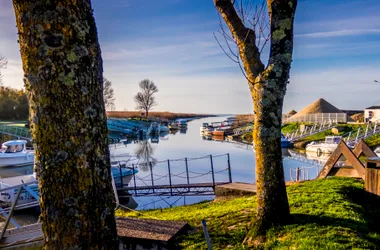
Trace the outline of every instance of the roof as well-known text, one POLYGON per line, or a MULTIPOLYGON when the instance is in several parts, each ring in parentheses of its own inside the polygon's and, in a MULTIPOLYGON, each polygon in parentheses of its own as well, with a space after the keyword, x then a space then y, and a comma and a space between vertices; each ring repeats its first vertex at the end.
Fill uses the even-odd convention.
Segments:
MULTIPOLYGON (((308 106, 292 116, 291 117, 290 119, 296 119, 299 117, 303 117, 301 116, 310 114, 327 113, 344 113, 339 109, 322 98, 319 98, 319 99, 312 103, 308 106)), ((347 117, 347 120, 352 120, 351 118, 347 117)))
POLYGON ((7 146, 19 145, 23 145, 27 143, 27 141, 25 140, 11 140, 13 141, 8 141, 3 143, 3 145, 9 147, 7 146))
POLYGON ((320 113, 343 113, 342 111, 331 104, 322 98, 320 98, 302 110, 297 113, 296 115, 302 115, 320 113))
POLYGON ((380 106, 371 106, 367 108, 365 109, 380 109, 380 106))
POLYGON ((292 110, 287 113, 284 115, 290 116, 295 115, 297 112, 294 110, 292 110))

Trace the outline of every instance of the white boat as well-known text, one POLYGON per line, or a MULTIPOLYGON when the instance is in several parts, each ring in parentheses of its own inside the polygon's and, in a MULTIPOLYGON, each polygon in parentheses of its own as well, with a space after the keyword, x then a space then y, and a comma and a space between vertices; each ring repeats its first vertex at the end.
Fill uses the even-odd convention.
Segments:
POLYGON ((306 146, 306 151, 316 152, 318 154, 330 154, 334 152, 342 138, 341 136, 326 136, 324 142, 320 143, 314 141, 310 143, 306 146))
POLYGON ((16 165, 18 166, 32 164, 34 163, 34 151, 32 150, 28 150, 26 149, 26 145, 27 141, 25 140, 12 140, 4 143, 2 145, 0 156, 0 167, 10 166, 14 166, 16 165))
POLYGON ((376 156, 379 156, 380 158, 380 146, 378 147, 373 151, 378 155, 376 156))

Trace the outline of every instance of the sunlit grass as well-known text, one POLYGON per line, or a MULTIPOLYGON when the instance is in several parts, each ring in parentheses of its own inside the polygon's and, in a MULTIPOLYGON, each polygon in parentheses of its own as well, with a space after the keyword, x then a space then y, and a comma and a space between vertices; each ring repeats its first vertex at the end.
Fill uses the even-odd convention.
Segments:
MULTIPOLYGON (((373 214, 368 212, 371 203, 367 200, 363 188, 363 182, 354 179, 342 178, 331 178, 323 180, 311 181, 291 186, 287 188, 292 217, 292 221, 288 225, 274 228, 268 232, 266 242, 259 248, 266 249, 350 249, 354 248, 374 249, 380 245, 380 235, 370 229, 371 224, 376 222, 373 214)), ((180 220, 187 221, 196 231, 179 239, 181 246, 185 249, 207 249, 207 247, 201 226, 201 220, 206 220, 214 249, 249 249, 242 243, 251 221, 255 213, 255 196, 215 201, 186 206, 165 209, 136 212, 117 211, 117 216, 129 216, 147 218, 155 218, 165 220, 180 220)))

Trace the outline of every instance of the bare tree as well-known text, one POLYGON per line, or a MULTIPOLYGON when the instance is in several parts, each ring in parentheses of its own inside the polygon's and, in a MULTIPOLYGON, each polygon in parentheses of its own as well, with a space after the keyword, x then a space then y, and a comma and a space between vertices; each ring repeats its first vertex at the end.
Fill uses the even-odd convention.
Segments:
POLYGON ((112 82, 108 80, 105 78, 103 78, 103 94, 104 102, 106 110, 111 110, 112 112, 115 108, 115 104, 114 103, 115 99, 114 95, 114 91, 112 87, 112 82))
POLYGON ((35 146, 35 168, 39 181, 39 186, 42 229, 44 236, 45 249, 118 249, 118 245, 114 212, 114 200, 107 135, 106 116, 102 92, 103 74, 101 53, 97 35, 97 31, 90 0, 63 1, 59 0, 13 0, 24 72, 24 80, 30 104, 30 126, 35 146))
POLYGON ((4 56, 0 54, 0 86, 2 86, 3 85, 2 78, 3 77, 2 72, 1 70, 4 69, 6 69, 8 61, 7 60, 4 56))
POLYGON ((143 79, 139 84, 139 86, 141 90, 141 92, 137 93, 134 99, 137 105, 136 109, 143 110, 145 111, 145 116, 148 117, 148 113, 150 109, 151 110, 153 106, 157 105, 154 94, 158 92, 158 89, 154 82, 149 80, 150 79, 143 79))
POLYGON ((222 24, 220 34, 225 42, 227 49, 223 48, 218 40, 219 44, 225 53, 240 66, 248 83, 254 105, 254 130, 253 134, 255 145, 256 161, 257 211, 253 226, 248 233, 245 240, 248 244, 259 243, 263 238, 268 228, 274 225, 286 223, 290 216, 289 208, 285 185, 280 141, 281 135, 281 122, 283 101, 288 81, 293 49, 293 25, 296 8, 297 0, 269 0, 265 1, 245 0, 213 0, 218 11, 228 28, 229 32, 225 31, 222 24), (260 57, 265 45, 270 40, 269 62, 265 67, 260 57), (237 51, 233 49, 232 45, 236 45, 237 51))

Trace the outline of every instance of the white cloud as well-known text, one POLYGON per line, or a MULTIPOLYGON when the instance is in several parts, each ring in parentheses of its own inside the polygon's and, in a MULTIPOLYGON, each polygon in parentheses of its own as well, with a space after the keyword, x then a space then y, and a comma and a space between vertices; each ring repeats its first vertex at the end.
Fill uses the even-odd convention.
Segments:
POLYGON ((318 32, 301 34, 296 35, 296 37, 302 37, 321 38, 332 37, 349 36, 353 36, 369 34, 380 34, 380 29, 358 29, 356 30, 339 30, 322 32, 318 32))

